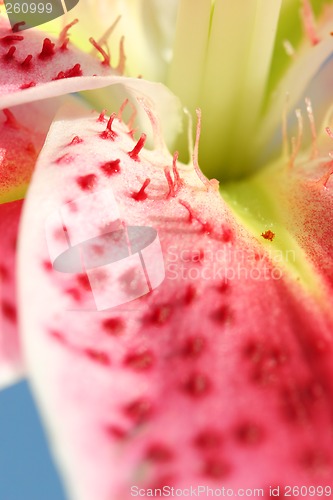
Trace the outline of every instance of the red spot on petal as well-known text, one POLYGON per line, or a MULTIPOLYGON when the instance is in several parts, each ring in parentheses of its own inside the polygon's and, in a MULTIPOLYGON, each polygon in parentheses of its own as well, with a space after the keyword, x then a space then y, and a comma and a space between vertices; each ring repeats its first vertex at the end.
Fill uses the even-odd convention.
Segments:
POLYGON ((27 70, 31 68, 31 62, 33 58, 34 57, 30 54, 28 55, 27 55, 23 62, 21 64, 21 68, 25 70, 27 70))
POLYGON ((205 396, 209 393, 211 386, 210 380, 205 374, 201 373, 192 373, 188 378, 183 386, 183 390, 191 396, 197 398, 205 396))
POLYGON ((5 126, 6 125, 12 127, 10 128, 19 129, 20 127, 20 126, 14 115, 9 109, 6 108, 2 110, 6 118, 5 126))
POLYGON ((112 335, 118 335, 122 333, 125 327, 125 324, 123 319, 118 317, 113 317, 115 318, 110 318, 104 319, 102 323, 103 327, 107 334, 112 335))
POLYGON ((36 85, 36 82, 32 81, 30 82, 22 85, 21 84, 20 89, 24 90, 22 89, 27 89, 33 87, 37 86, 36 85))
POLYGON ((66 293, 72 297, 75 301, 80 302, 81 300, 81 295, 80 291, 76 288, 70 288, 66 290, 66 293))
POLYGON ((207 429, 200 432, 194 439, 194 445, 200 449, 207 451, 218 448, 221 446, 223 440, 221 434, 217 431, 211 429, 207 429))
POLYGON ((182 351, 183 356, 191 358, 197 358, 201 355, 205 348, 206 344, 206 342, 204 338, 199 336, 194 336, 186 339, 182 351))
MULTIPOLYGON (((114 120, 117 116, 116 113, 112 113, 112 114, 109 119, 107 125, 106 130, 101 133, 100 132, 100 137, 105 140, 108 139, 113 140, 117 137, 117 133, 112 129, 112 125, 114 120)), ((98 121, 101 121, 99 118, 98 121)))
POLYGON ((65 154, 57 158, 55 161, 56 164, 69 164, 73 162, 74 158, 73 156, 68 153, 65 154))
POLYGON ((3 301, 1 305, 2 309, 2 312, 5 318, 14 323, 15 323, 17 319, 17 315, 15 306, 11 304, 6 301, 3 301))
POLYGON ((53 267, 51 262, 49 261, 43 261, 43 268, 48 272, 52 271, 53 267))
POLYGON ((86 291, 90 291, 91 289, 91 288, 88 276, 85 274, 80 274, 77 276, 77 280, 80 286, 81 287, 86 291))
POLYGON ((150 417, 152 413, 152 405, 150 401, 146 399, 142 398, 134 401, 127 405, 124 409, 125 414, 133 421, 138 424, 147 421, 150 417))
POLYGON ((100 114, 97 120, 97 122, 102 122, 103 124, 106 120, 105 115, 107 110, 105 108, 100 114))
POLYGON ((173 454, 171 450, 165 445, 160 443, 154 443, 149 446, 146 452, 146 458, 151 461, 153 462, 157 462, 161 463, 168 462, 173 459, 173 454))
POLYGON ((258 425, 251 423, 242 424, 235 429, 235 438, 241 443, 245 445, 255 445, 261 442, 263 438, 263 434, 262 430, 258 425))
POLYGON ((78 136, 75 136, 71 141, 69 144, 70 145, 76 145, 84 142, 83 139, 78 136))
POLYGON ((115 174, 120 173, 121 170, 120 165, 120 160, 118 159, 115 160, 107 162, 100 166, 100 167, 104 174, 108 177, 110 177, 115 174))
POLYGON ((67 70, 59 72, 55 78, 53 78, 53 80, 57 80, 82 76, 83 73, 82 72, 81 65, 78 63, 71 68, 67 70))
POLYGON ((0 38, 0 42, 5 45, 7 45, 24 40, 24 37, 20 35, 7 35, 7 36, 0 38))
POLYGON ((11 46, 8 51, 3 57, 4 60, 9 61, 13 59, 14 59, 14 54, 16 50, 16 48, 15 46, 11 46))
POLYGON ((2 265, 0 265, 0 278, 3 280, 7 280, 9 278, 9 274, 8 269, 7 269, 2 265))
POLYGON ((137 192, 132 193, 131 197, 137 201, 142 201, 146 200, 148 196, 145 190, 150 183, 151 181, 148 177, 144 182, 140 190, 137 192))
POLYGON ((186 289, 183 300, 185 304, 185 305, 189 305, 194 302, 195 298, 196 299, 198 294, 197 290, 195 286, 191 284, 189 284, 186 289))
POLYGON ((147 322, 158 325, 164 325, 170 318, 172 313, 172 309, 171 306, 167 305, 158 305, 154 307, 153 308, 152 312, 148 314, 145 318, 146 322, 147 322))
POLYGON ((58 331, 52 330, 49 332, 52 337, 59 342, 63 343, 67 343, 66 339, 65 339, 63 334, 58 331))
POLYGON ((84 350, 85 354, 89 357, 88 358, 102 365, 106 366, 110 364, 110 360, 108 355, 104 352, 89 348, 84 350))
POLYGON ((131 368, 135 370, 141 371, 146 370, 151 368, 154 362, 154 357, 153 353, 149 350, 144 350, 144 351, 128 354, 124 360, 124 364, 131 368))
POLYGON ((140 161, 139 154, 144 146, 146 139, 146 134, 143 133, 135 146, 132 151, 128 152, 128 155, 135 161, 140 161))
POLYGON ((220 479, 224 478, 229 475, 231 468, 229 464, 223 460, 219 459, 210 459, 205 462, 203 470, 204 475, 214 479, 220 479))
POLYGON ((113 438, 117 439, 118 440, 123 440, 127 435, 127 431, 117 426, 112 425, 108 425, 106 429, 107 433, 113 438))
POLYGON ((55 45, 55 44, 51 42, 52 41, 48 38, 45 38, 43 42, 43 45, 41 53, 39 54, 39 58, 42 59, 47 59, 53 57, 55 54, 55 49, 54 51, 55 45))
POLYGON ((211 318, 215 321, 219 323, 226 323, 230 318, 230 311, 228 306, 227 305, 223 305, 218 308, 211 314, 211 318))
POLYGON ((97 180, 97 178, 95 174, 88 174, 84 176, 79 176, 76 180, 77 183, 81 189, 87 191, 91 190, 95 187, 97 180))

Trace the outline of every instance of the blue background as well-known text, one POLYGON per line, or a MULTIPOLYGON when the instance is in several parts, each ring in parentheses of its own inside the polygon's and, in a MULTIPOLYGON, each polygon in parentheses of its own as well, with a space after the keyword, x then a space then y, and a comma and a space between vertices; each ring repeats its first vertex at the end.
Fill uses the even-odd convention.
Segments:
POLYGON ((60 481, 49 453, 44 432, 27 383, 21 382, 0 392, 0 500, 66 500, 60 481))

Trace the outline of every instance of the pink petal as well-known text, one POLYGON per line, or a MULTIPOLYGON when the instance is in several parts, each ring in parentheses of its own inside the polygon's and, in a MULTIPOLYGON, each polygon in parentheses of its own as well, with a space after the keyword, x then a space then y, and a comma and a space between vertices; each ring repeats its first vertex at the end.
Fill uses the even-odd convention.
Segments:
MULTIPOLYGON (((27 186, 30 180, 36 160, 45 140, 50 125, 59 106, 66 101, 60 98, 48 99, 42 103, 34 103, 18 106, 12 109, 6 109, 0 113, 0 202, 10 201, 14 199, 23 197, 27 186)), ((69 97, 67 102, 70 102, 69 97)))
POLYGON ((128 499, 133 484, 143 487, 206 485, 216 488, 263 488, 268 497, 270 487, 289 485, 330 485, 332 474, 332 322, 320 303, 309 296, 283 268, 274 267, 264 250, 260 233, 255 238, 239 225, 212 184, 198 177, 194 169, 178 164, 178 170, 172 170, 172 158, 166 152, 142 150, 115 116, 110 122, 96 116, 76 116, 69 109, 52 126, 37 167, 25 207, 22 227, 19 269, 22 318, 25 352, 33 386, 48 426, 55 454, 72 497, 81 500, 128 499), (84 272, 77 269, 88 259, 100 259, 105 249, 100 240, 81 251, 77 259, 57 260, 73 241, 80 242, 115 228, 118 213, 128 226, 147 226, 156 228, 161 243, 167 278, 158 286, 163 276, 158 249, 148 255, 142 252, 146 275, 138 263, 123 267, 123 259, 111 269, 104 266, 84 272), (140 298, 115 307, 116 301, 142 294, 140 298), (147 295, 147 274, 156 288, 147 295), (50 267, 50 253, 56 269, 50 267))
POLYGON ((69 90, 73 92, 81 89, 79 76, 108 75, 112 74, 111 68, 99 60, 81 52, 68 45, 64 47, 62 40, 52 40, 39 31, 32 29, 22 32, 13 33, 11 28, 6 19, 0 16, 0 107, 9 106, 32 100, 38 100, 49 96, 66 94, 69 90), (63 80, 68 80, 64 91, 62 90, 63 80), (41 92, 41 84, 46 85, 41 92))
POLYGON ((16 275, 15 256, 17 241, 17 233, 23 202, 21 200, 10 203, 0 204, 0 226, 1 238, 0 261, 0 302, 1 306, 0 317, 0 387, 12 382, 22 375, 23 370, 23 366, 20 343, 18 332, 18 314, 16 300, 16 275))
MULTIPOLYGON (((134 97, 148 97, 161 118, 163 134, 167 142, 172 142, 181 130, 180 105, 179 100, 165 87, 159 83, 148 83, 139 79, 123 77, 103 61, 83 53, 69 45, 63 50, 62 41, 52 40, 39 31, 31 29, 23 32, 13 33, 8 23, 4 18, 0 16, 0 109, 55 96, 64 95, 71 92, 103 88, 112 85, 118 84, 134 97), (16 49, 13 53, 8 51, 16 49)), ((113 97, 108 94, 107 99, 113 97)))

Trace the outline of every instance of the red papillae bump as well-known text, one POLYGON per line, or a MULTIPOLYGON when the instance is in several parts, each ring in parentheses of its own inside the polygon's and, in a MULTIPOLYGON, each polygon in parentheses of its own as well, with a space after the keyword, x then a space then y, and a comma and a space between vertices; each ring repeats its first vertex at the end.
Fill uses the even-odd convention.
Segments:
POLYGON ((204 475, 214 479, 220 479, 224 478, 229 475, 231 469, 230 465, 223 460, 222 460, 218 458, 211 458, 206 461, 203 468, 203 473, 204 475))
POLYGON ((6 125, 12 127, 10 128, 19 129, 20 127, 20 126, 14 115, 8 108, 5 108, 2 110, 6 118, 5 126, 6 125))
POLYGON ((55 54, 55 44, 51 42, 52 41, 48 38, 45 38, 43 42, 43 45, 41 53, 39 54, 39 58, 42 59, 47 59, 53 57, 55 54))
POLYGON ((151 323, 157 325, 163 325, 168 322, 171 316, 172 312, 172 308, 168 305, 158 305, 153 308, 152 312, 148 314, 145 318, 146 322, 151 323))
POLYGON ((76 180, 77 183, 82 190, 87 191, 92 190, 96 184, 97 180, 97 178, 95 174, 88 174, 84 176, 79 176, 76 180))
POLYGON ((229 308, 227 305, 222 305, 214 311, 211 315, 211 319, 219 323, 225 323, 229 320, 231 316, 229 308))
POLYGON ((127 405, 124 409, 124 413, 133 421, 137 424, 143 423, 149 419, 152 413, 152 406, 151 402, 147 399, 142 398, 134 401, 127 405))
POLYGON ((121 170, 120 165, 120 160, 118 159, 115 160, 107 162, 100 166, 100 167, 104 174, 108 177, 110 177, 115 174, 120 173, 121 170))
POLYGON ((16 48, 15 46, 11 46, 8 51, 3 57, 6 61, 10 61, 10 60, 14 59, 14 54, 16 50, 16 48))
POLYGON ((75 136, 71 141, 69 144, 70 145, 76 145, 84 142, 83 139, 78 136, 75 136))
POLYGON ((110 66, 110 57, 100 45, 91 37, 90 36, 89 41, 103 57, 102 65, 110 66))
POLYGON ((126 438, 127 434, 127 431, 117 426, 111 425, 110 425, 106 427, 106 430, 109 436, 118 440, 122 440, 126 438))
POLYGON ((57 340, 59 342, 63 343, 67 343, 65 339, 63 334, 58 331, 52 330, 49 332, 53 339, 57 340))
POLYGON ((212 429, 208 429, 202 431, 195 437, 193 442, 195 446, 202 450, 207 451, 218 448, 221 446, 223 440, 221 435, 219 432, 212 429))
POLYGON ((306 469, 308 473, 314 473, 317 475, 321 475, 326 474, 331 469, 331 465, 325 452, 318 450, 306 450, 300 459, 300 464, 306 469))
POLYGON ((154 462, 162 463, 167 462, 173 459, 173 454, 171 450, 165 445, 161 443, 152 443, 148 448, 146 452, 146 458, 151 461, 154 462))
POLYGON ((71 163, 74 159, 73 156, 68 153, 65 153, 65 154, 56 159, 55 162, 57 164, 67 164, 71 163))
POLYGON ((0 276, 1 280, 7 280, 9 276, 9 273, 7 268, 6 268, 2 265, 0 265, 0 276))
POLYGON ((63 71, 59 72, 55 78, 52 80, 57 80, 82 76, 83 73, 82 72, 81 65, 78 63, 71 68, 65 71, 63 71))
POLYGON ((216 286, 216 289, 219 293, 224 294, 230 289, 230 285, 228 281, 224 279, 225 280, 222 280, 220 284, 216 286))
POLYGON ((78 284, 79 284, 81 288, 87 291, 90 291, 91 289, 90 283, 87 275, 85 274, 79 274, 77 277, 78 284))
POLYGON ((193 303, 196 298, 197 298, 198 292, 196 288, 193 284, 189 284, 186 289, 183 300, 185 305, 189 305, 193 303))
POLYGON ((168 197, 174 197, 176 193, 175 194, 175 189, 174 182, 172 179, 169 167, 165 167, 164 170, 165 177, 166 177, 169 189, 167 196, 168 197))
POLYGON ((177 201, 188 211, 188 220, 191 224, 194 218, 194 214, 193 210, 189 204, 186 201, 180 200, 177 201))
POLYGON ((141 371, 141 370, 145 370, 150 369, 153 365, 154 361, 154 357, 153 353, 149 350, 144 350, 144 351, 133 353, 128 354, 124 360, 124 364, 129 367, 133 369, 141 371))
POLYGON ((137 192, 132 193, 131 197, 137 201, 142 201, 146 200, 148 196, 145 190, 150 183, 151 181, 148 177, 144 182, 140 190, 137 192))
POLYGON ((258 444, 262 441, 263 437, 263 433, 261 428, 255 424, 250 423, 242 424, 235 429, 235 437, 237 441, 245 445, 254 445, 258 444))
POLYGON ((209 378, 205 374, 199 373, 192 373, 185 382, 183 386, 183 390, 188 394, 193 397, 198 398, 205 396, 208 394, 211 388, 211 384, 209 378))
POLYGON ((26 23, 24 21, 20 21, 22 22, 15 23, 12 28, 12 30, 15 34, 16 33, 20 31, 20 27, 25 25, 26 23))
POLYGON ((20 35, 7 35, 7 36, 0 38, 0 42, 5 45, 7 45, 24 40, 24 37, 20 35))
POLYGON ((261 236, 265 239, 270 241, 274 241, 273 240, 275 236, 275 233, 270 230, 268 230, 261 234, 261 236))
POLYGON ((204 338, 199 336, 194 336, 186 339, 182 351, 183 356, 190 358, 198 358, 203 352, 205 348, 206 342, 204 338))
POLYGON ((28 70, 31 66, 31 62, 33 57, 30 53, 24 60, 21 64, 21 68, 25 70, 28 70))
POLYGON ((105 353, 94 349, 89 348, 84 350, 84 352, 87 356, 90 359, 102 365, 109 366, 110 362, 109 356, 105 353))
POLYGON ((102 325, 107 334, 114 335, 118 335, 122 333, 125 327, 125 324, 123 319, 119 317, 113 317, 115 318, 110 318, 104 319, 102 325))
POLYGON ((105 108, 100 114, 97 120, 97 122, 102 122, 103 124, 106 120, 105 115, 107 110, 105 108))
POLYGON ((80 302, 81 300, 81 295, 80 291, 76 288, 70 288, 66 290, 66 293, 72 297, 75 301, 80 302))
POLYGON ((231 229, 230 228, 222 227, 223 232, 222 235, 222 241, 226 243, 228 243, 232 241, 233 239, 233 233, 231 229))
POLYGON ((49 261, 43 261, 43 268, 47 271, 49 272, 52 271, 53 267, 51 262, 49 261))
POLYGON ((128 155, 135 161, 140 161, 139 154, 143 148, 146 140, 146 134, 142 133, 140 138, 135 146, 132 151, 128 152, 128 155))
POLYGON ((11 304, 6 301, 3 301, 2 304, 2 312, 5 318, 14 323, 16 322, 17 317, 16 308, 11 304))
POLYGON ((23 83, 20 87, 20 89, 24 90, 22 89, 27 89, 33 87, 37 86, 36 85, 36 82, 32 81, 31 82, 24 84, 23 83))
MULTIPOLYGON (((106 130, 99 134, 102 139, 108 139, 115 140, 116 136, 117 138, 117 134, 113 129, 112 131, 112 126, 113 122, 117 115, 115 114, 117 113, 112 113, 112 114, 109 119, 107 125, 106 130)), ((98 121, 102 121, 104 120, 99 120, 98 118, 98 121)))

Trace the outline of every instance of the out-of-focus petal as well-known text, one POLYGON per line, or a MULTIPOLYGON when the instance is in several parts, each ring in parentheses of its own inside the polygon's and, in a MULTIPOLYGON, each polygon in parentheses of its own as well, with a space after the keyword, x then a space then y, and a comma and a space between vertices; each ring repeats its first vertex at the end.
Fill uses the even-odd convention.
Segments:
POLYGON ((18 313, 16 299, 16 252, 18 227, 23 203, 21 200, 9 203, 0 204, 0 232, 1 236, 0 257, 0 361, 0 388, 17 380, 23 374, 24 370, 19 336, 18 333, 18 313))
MULTIPOLYGON (((85 49, 89 48, 87 33, 99 40, 105 39, 113 60, 118 60, 119 42, 123 35, 125 39, 125 48, 127 59, 126 74, 135 77, 141 75, 145 78, 160 81, 164 81, 167 65, 170 60, 174 35, 176 16, 179 0, 170 0, 166 2, 162 0, 86 0, 81 2, 68 14, 67 19, 71 20, 76 17, 81 21, 78 27, 72 34, 72 40, 79 46, 85 49), (116 27, 112 30, 112 36, 108 36, 111 27, 121 15, 116 27)), ((56 31, 63 25, 63 20, 58 20, 41 27, 49 32, 56 31)))

